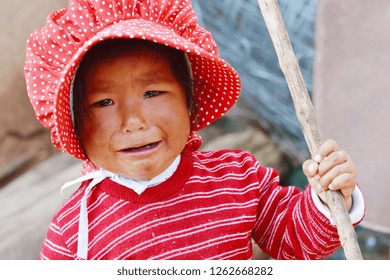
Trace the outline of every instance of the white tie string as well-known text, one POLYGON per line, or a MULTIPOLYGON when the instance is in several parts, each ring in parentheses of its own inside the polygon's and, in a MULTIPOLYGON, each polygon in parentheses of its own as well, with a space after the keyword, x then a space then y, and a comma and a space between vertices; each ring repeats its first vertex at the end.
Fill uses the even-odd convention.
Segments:
POLYGON ((78 237, 77 256, 83 259, 87 259, 88 253, 88 240, 89 236, 88 225, 87 199, 93 188, 102 181, 107 178, 111 178, 113 173, 109 172, 105 170, 97 170, 81 177, 77 179, 66 183, 62 186, 61 191, 62 196, 65 190, 75 185, 92 179, 91 183, 87 187, 84 192, 83 196, 80 203, 80 212, 78 228, 78 237))
POLYGON ((72 181, 65 183, 61 188, 61 194, 64 198, 64 191, 77 184, 90 180, 92 180, 90 184, 86 188, 83 196, 80 202, 80 213, 78 229, 78 236, 77 257, 84 259, 87 259, 88 255, 88 240, 89 236, 88 225, 88 219, 87 200, 93 188, 105 179, 108 178, 113 181, 134 191, 139 195, 148 188, 159 184, 169 178, 176 170, 180 162, 181 156, 179 155, 169 167, 164 172, 150 180, 138 181, 118 175, 103 169, 94 171, 72 181))

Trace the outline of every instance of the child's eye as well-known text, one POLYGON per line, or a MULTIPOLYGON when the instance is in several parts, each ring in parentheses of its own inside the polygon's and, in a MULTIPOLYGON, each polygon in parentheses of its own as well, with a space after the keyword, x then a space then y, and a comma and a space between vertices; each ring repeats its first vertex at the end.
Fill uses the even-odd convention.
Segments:
POLYGON ((144 98, 150 98, 161 94, 163 92, 159 91, 147 91, 146 93, 145 91, 144 98))
POLYGON ((100 101, 99 101, 92 104, 91 107, 93 108, 100 107, 104 107, 109 106, 113 104, 113 101, 110 99, 105 99, 100 101))

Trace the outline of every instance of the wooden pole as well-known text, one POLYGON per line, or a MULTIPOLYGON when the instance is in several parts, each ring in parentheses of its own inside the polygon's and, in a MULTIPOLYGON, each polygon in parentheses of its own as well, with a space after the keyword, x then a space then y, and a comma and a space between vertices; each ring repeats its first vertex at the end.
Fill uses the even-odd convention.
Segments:
MULTIPOLYGON (((286 79, 291 94, 298 119, 312 157, 316 155, 321 144, 322 140, 317 123, 315 113, 302 76, 297 58, 293 50, 279 7, 278 0, 258 0, 259 5, 275 49, 278 57, 280 67, 286 79)), ((340 191, 333 191, 329 190, 321 194, 321 198, 326 201, 336 225, 338 233, 346 258, 350 260, 362 260, 362 255, 357 240, 356 235, 349 216, 345 208, 345 205, 340 191)))

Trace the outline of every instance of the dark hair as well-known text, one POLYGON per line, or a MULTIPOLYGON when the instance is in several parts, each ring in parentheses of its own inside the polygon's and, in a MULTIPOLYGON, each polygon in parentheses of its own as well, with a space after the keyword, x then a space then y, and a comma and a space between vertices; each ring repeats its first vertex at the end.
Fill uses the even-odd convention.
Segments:
POLYGON ((188 110, 191 116, 196 116, 192 90, 193 86, 193 82, 185 55, 185 53, 179 50, 145 40, 131 39, 110 39, 101 42, 92 47, 83 58, 78 68, 73 82, 72 93, 72 101, 73 119, 75 132, 79 139, 80 143, 82 147, 82 143, 80 135, 84 129, 82 125, 82 118, 92 118, 84 90, 85 75, 91 64, 103 58, 108 58, 116 56, 122 52, 128 51, 136 47, 147 48, 152 49, 156 52, 163 55, 168 58, 172 72, 177 81, 182 85, 185 91, 188 110))

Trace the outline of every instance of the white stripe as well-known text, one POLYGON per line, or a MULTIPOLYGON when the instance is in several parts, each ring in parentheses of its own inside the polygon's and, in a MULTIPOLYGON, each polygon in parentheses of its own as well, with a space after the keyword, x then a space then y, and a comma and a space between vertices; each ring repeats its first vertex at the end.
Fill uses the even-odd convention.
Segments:
MULTIPOLYGON (((212 192, 201 192, 190 194, 172 199, 167 201, 163 206, 159 202, 149 205, 145 205, 144 207, 140 208, 133 212, 116 221, 97 235, 95 237, 93 241, 91 241, 91 246, 100 240, 105 233, 117 229, 115 228, 122 225, 122 224, 137 218, 143 215, 148 212, 155 211, 160 211, 164 208, 170 208, 180 203, 191 203, 191 201, 201 200, 206 199, 211 199, 219 196, 230 195, 242 195, 255 189, 256 189, 256 185, 253 184, 252 186, 248 186, 242 190, 235 188, 225 188, 217 190, 213 190, 212 192)), ((257 201, 253 202, 257 205, 257 201)))
MULTIPOLYGON (((199 170, 206 171, 210 173, 214 173, 221 170, 225 169, 229 169, 229 173, 232 167, 238 168, 242 168, 248 161, 252 161, 252 159, 248 157, 249 158, 246 158, 242 161, 238 162, 234 162, 223 164, 219 164, 213 167, 209 167, 201 164, 195 161, 193 165, 194 169, 199 170)), ((240 172, 240 170, 237 171, 240 172)))
MULTIPOLYGON (((101 202, 102 204, 107 197, 108 200, 109 196, 103 193, 102 195, 98 197, 98 199, 102 197, 104 198, 100 200, 99 199, 99 203, 93 204, 92 207, 88 207, 88 214, 93 211, 100 206, 101 202)), ((78 236, 78 232, 76 232, 68 241, 70 245, 73 245, 77 240, 78 236)), ((108 211, 111 209, 109 208, 103 213, 102 213, 97 217, 90 223, 89 222, 90 229, 94 228, 91 226, 94 225, 97 218, 103 215, 108 211)), ((74 226, 74 224, 78 222, 78 220, 79 216, 77 215, 72 221, 72 225, 70 226, 74 226)), ((119 201, 114 205, 118 204, 122 204, 124 205, 127 203, 124 201, 119 201)), ((112 212, 111 215, 113 214, 112 212)))
POLYGON ((216 228, 229 227, 235 225, 244 224, 249 222, 250 223, 254 221, 254 216, 242 216, 238 217, 231 219, 232 218, 220 220, 209 223, 204 224, 178 231, 172 232, 158 236, 150 240, 148 240, 142 243, 137 244, 137 246, 133 247, 128 250, 124 252, 116 258, 120 259, 123 258, 127 255, 132 255, 137 253, 140 251, 156 246, 161 243, 165 243, 169 241, 175 242, 172 240, 178 239, 182 239, 188 236, 195 235, 202 232, 211 230, 216 228))
MULTIPOLYGON (((65 224, 64 223, 63 230, 65 231, 70 229, 74 224, 78 223, 79 219, 79 212, 81 200, 80 199, 80 203, 78 203, 78 207, 74 209, 75 210, 73 211, 78 213, 73 213, 73 218, 65 224)), ((98 196, 96 200, 90 205, 88 205, 88 213, 89 213, 98 207, 105 199, 109 198, 109 195, 103 193, 99 196, 98 196)))
MULTIPOLYGON (((244 204, 240 203, 235 203, 215 205, 211 207, 207 207, 195 209, 166 217, 161 218, 156 220, 152 220, 144 224, 130 230, 123 235, 110 242, 95 258, 100 258, 101 254, 103 254, 113 249, 115 244, 119 244, 122 240, 130 238, 135 234, 139 234, 143 231, 148 231, 152 228, 157 226, 157 227, 168 223, 177 222, 182 220, 191 218, 199 216, 202 216, 219 212, 226 210, 233 209, 242 209, 250 207, 253 207, 254 203, 252 201, 248 201, 248 202, 244 204)), ((118 227, 129 221, 125 220, 127 221, 121 221, 123 222, 115 227, 118 227)), ((91 243, 91 248, 93 247, 92 244, 94 240, 91 243)), ((104 236, 99 238, 99 239, 104 238, 104 236)), ((116 230, 114 228, 110 230, 116 230)))
POLYGON ((64 211, 58 217, 58 221, 60 221, 67 217, 66 216, 74 214, 72 212, 75 210, 77 210, 77 212, 80 205, 79 195, 82 195, 83 191, 86 188, 81 188, 77 191, 67 200, 66 205, 69 208, 64 211), (74 200, 76 200, 76 203, 71 207, 69 207, 69 204, 73 203, 74 200))
MULTIPOLYGON (((287 188, 287 192, 284 197, 281 197, 278 201, 276 206, 275 204, 275 198, 279 192, 274 192, 274 196, 273 197, 272 195, 272 200, 269 200, 270 204, 271 204, 275 206, 275 209, 268 209, 275 212, 271 219, 274 223, 269 223, 268 227, 264 231, 269 232, 270 238, 271 236, 270 241, 268 245, 268 248, 272 248, 275 241, 276 242, 281 242, 281 240, 277 240, 273 237, 280 231, 280 226, 282 221, 284 218, 286 213, 289 209, 289 205, 288 201, 292 199, 291 194, 293 193, 293 189, 289 188, 287 188), (285 208, 281 211, 277 208, 281 205, 285 204, 285 208)), ((293 207, 297 208, 297 204, 293 207)), ((292 212, 294 212, 294 209, 291 209, 292 212)), ((294 216, 292 217, 293 221, 294 221, 294 216)), ((286 191, 286 188, 282 189, 286 191)))
MULTIPOLYGON (((149 230, 153 227, 159 226, 163 224, 170 223, 174 221, 176 222, 185 219, 193 217, 205 215, 205 213, 210 214, 224 210, 228 210, 233 207, 226 207, 225 209, 214 206, 215 207, 203 208, 197 209, 189 211, 186 213, 180 213, 172 216, 166 217, 161 218, 157 220, 153 220, 129 231, 124 235, 120 236, 105 247, 101 253, 105 253, 105 249, 113 247, 116 244, 120 244, 121 241, 125 239, 131 238, 134 234, 138 234, 143 231, 149 230), (141 232, 137 230, 142 229, 141 232), (204 211, 202 212, 196 212, 198 211, 204 211)), ((120 226, 127 221, 124 221, 120 226)), ((91 241, 91 248, 93 247, 91 241)), ((99 258, 99 255, 95 256, 99 258)), ((240 208, 245 208, 244 206, 240 208)), ((232 209, 237 209, 236 207, 232 209)), ((102 238, 105 236, 101 237, 102 238)))
POLYGON ((105 179, 104 177, 102 178, 97 178, 93 179, 86 189, 84 195, 81 200, 80 209, 79 227, 78 234, 77 256, 84 259, 87 259, 88 255, 88 236, 89 238, 88 221, 87 200, 91 193, 93 188, 103 180, 105 179))
POLYGON ((60 228, 57 224, 53 223, 51 223, 50 228, 50 230, 59 235, 62 235, 61 229, 60 228))
POLYGON ((201 154, 196 154, 197 158, 201 163, 206 165, 210 163, 218 163, 220 164, 227 161, 225 160, 228 158, 232 158, 236 160, 234 161, 242 161, 241 156, 245 155, 250 158, 250 154, 246 151, 242 151, 238 153, 230 152, 221 153, 220 157, 215 157, 215 155, 218 151, 217 152, 213 152, 201 154))
POLYGON ((67 249, 69 248, 65 248, 54 243, 50 240, 46 240, 45 243, 46 247, 52 251, 62 255, 64 255, 68 257, 73 258, 73 256, 69 250, 67 249))
POLYGON ((171 259, 176 258, 181 255, 191 254, 192 253, 200 250, 204 250, 212 246, 217 246, 220 244, 231 242, 237 240, 241 240, 249 237, 247 232, 242 232, 244 233, 239 233, 222 236, 217 237, 203 242, 184 247, 169 251, 159 255, 153 256, 155 257, 150 258, 151 260, 162 259, 171 259))
MULTIPOLYGON (((246 254, 247 254, 252 250, 251 247, 247 246, 249 247, 237 248, 237 249, 222 253, 223 254, 216 255, 209 259, 212 260, 229 260, 234 259, 234 257, 239 255, 246 254)), ((252 259, 252 254, 249 254, 251 256, 247 259, 249 260, 252 259)))
POLYGON ((65 183, 61 188, 61 195, 66 190, 75 185, 92 179, 92 181, 85 189, 84 194, 80 202, 80 211, 78 237, 77 256, 84 259, 87 259, 88 253, 88 237, 89 233, 88 226, 88 218, 87 199, 94 187, 105 179, 108 178, 117 183, 133 190, 138 194, 140 194, 147 188, 158 184, 170 177, 176 170, 180 162, 181 155, 178 156, 163 173, 146 182, 140 183, 134 180, 120 176, 103 169, 95 171, 69 182, 65 183))
POLYGON ((253 167, 247 169, 245 173, 240 173, 234 174, 236 173, 225 174, 222 176, 214 177, 216 176, 202 176, 204 175, 196 176, 192 176, 188 182, 191 183, 201 183, 218 182, 222 182, 228 180, 235 181, 240 180, 238 181, 243 181, 251 175, 256 175, 256 173, 253 167))

